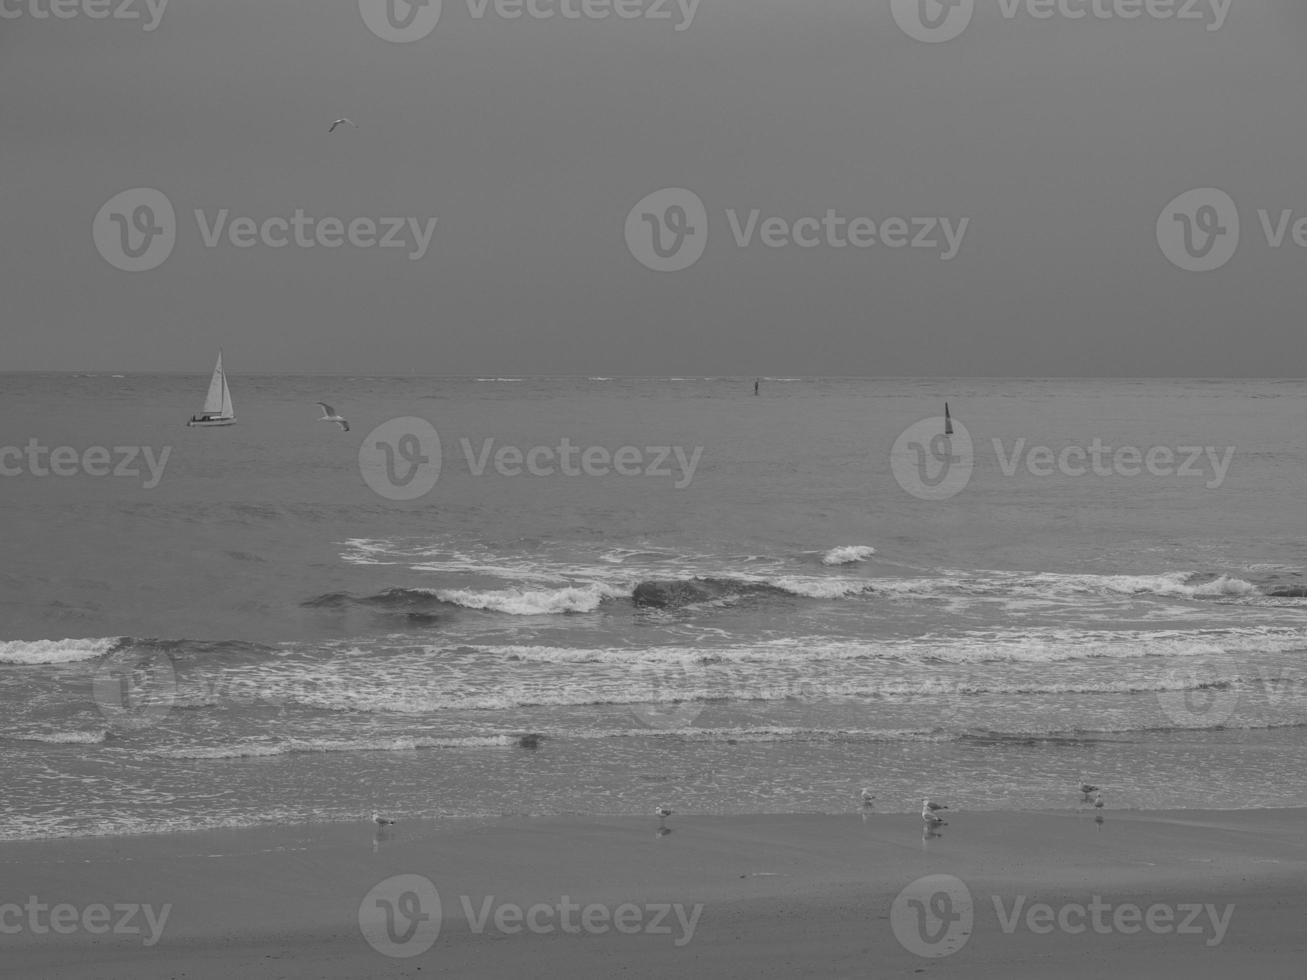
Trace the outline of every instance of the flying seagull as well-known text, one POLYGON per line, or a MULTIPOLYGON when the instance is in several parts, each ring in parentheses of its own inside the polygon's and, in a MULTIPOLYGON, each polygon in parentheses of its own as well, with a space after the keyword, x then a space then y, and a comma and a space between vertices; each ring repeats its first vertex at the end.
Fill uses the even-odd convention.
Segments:
POLYGON ((348 125, 354 128, 358 128, 356 124, 351 120, 345 117, 342 117, 335 120, 331 125, 329 129, 329 134, 334 132, 336 128, 342 125, 348 125))
POLYGON ((397 821, 394 819, 380 816, 375 812, 372 813, 372 821, 379 826, 385 826, 394 825, 397 821))
POLYGON ((328 404, 321 402, 315 403, 322 408, 324 414, 317 421, 327 421, 339 424, 345 433, 351 430, 348 421, 343 417, 336 413, 334 409, 328 404))

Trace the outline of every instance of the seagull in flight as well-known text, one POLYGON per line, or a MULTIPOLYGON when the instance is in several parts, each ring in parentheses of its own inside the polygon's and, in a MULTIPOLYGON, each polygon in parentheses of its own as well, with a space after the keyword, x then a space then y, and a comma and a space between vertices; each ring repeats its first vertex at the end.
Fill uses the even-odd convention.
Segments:
POLYGON ((350 431, 349 422, 343 417, 336 413, 334 409, 328 404, 321 402, 315 403, 322 408, 324 414, 317 421, 326 421, 338 423, 345 432, 350 431))
POLYGON ((348 125, 354 128, 358 128, 354 122, 346 117, 342 117, 335 120, 331 125, 329 129, 329 134, 334 133, 335 129, 342 125, 348 125))
POLYGON ((391 818, 383 817, 373 811, 372 817, 372 821, 379 826, 383 827, 396 824, 396 820, 391 818))

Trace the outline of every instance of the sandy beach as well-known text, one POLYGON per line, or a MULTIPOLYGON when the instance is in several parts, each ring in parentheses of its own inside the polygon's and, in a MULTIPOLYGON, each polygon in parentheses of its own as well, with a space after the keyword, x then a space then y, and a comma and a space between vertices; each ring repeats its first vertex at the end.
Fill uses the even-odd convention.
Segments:
POLYGON ((1091 811, 1034 813, 951 812, 939 836, 926 837, 917 815, 877 814, 723 817, 675 814, 660 835, 657 818, 559 818, 423 822, 377 831, 370 824, 332 825, 0 844, 0 914, 5 976, 91 978, 538 976, 866 977, 1227 976, 1239 969, 1273 977, 1296 975, 1307 949, 1300 911, 1307 894, 1307 811, 1284 809, 1250 811, 1110 812, 1098 823, 1091 811), (373 910, 365 936, 360 906, 373 910))

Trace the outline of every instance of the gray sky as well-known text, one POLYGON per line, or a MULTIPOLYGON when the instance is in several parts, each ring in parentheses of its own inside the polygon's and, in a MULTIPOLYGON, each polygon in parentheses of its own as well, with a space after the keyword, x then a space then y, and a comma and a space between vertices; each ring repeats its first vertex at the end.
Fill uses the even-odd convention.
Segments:
POLYGON ((895 23, 887 0, 702 0, 686 30, 673 0, 669 20, 475 19, 466 0, 446 0, 434 31, 414 43, 387 43, 367 29, 357 0, 171 0, 153 32, 138 21, 33 18, 50 0, 0 0, 23 16, 0 20, 0 258, 5 370, 208 370, 220 342, 231 370, 454 374, 1237 375, 1307 375, 1307 247, 1268 245, 1257 212, 1307 217, 1307 5, 1300 0, 1234 0, 1219 31, 1200 21, 1004 17, 1005 0, 980 0, 965 32, 941 44, 912 39, 895 23), (195 209, 263 220, 278 216, 439 218, 427 253, 413 262, 408 249, 205 246, 195 209), (957 257, 923 248, 738 247, 726 214, 769 216, 969 219, 957 257), (692 189, 708 209, 707 251, 685 271, 653 272, 632 256, 623 233, 628 213, 644 195, 667 186, 692 189), (1184 272, 1165 257, 1154 230, 1166 204, 1186 190, 1219 187, 1237 202, 1242 232, 1237 253, 1214 272, 1184 272), (136 186, 162 190, 177 211, 176 245, 164 263, 146 272, 120 272, 97 251, 91 224, 110 197, 136 186), (326 134, 339 114, 359 124, 326 134))

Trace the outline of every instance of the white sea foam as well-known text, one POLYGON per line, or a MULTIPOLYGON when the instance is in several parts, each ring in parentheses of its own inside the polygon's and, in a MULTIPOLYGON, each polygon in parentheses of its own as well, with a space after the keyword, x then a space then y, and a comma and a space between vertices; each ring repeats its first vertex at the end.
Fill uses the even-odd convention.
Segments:
POLYGON ((44 732, 26 732, 10 735, 0 732, 0 737, 10 738, 19 741, 27 741, 51 744, 102 744, 106 740, 107 730, 102 729, 95 731, 66 731, 44 732))
POLYGON ((870 546, 853 545, 833 548, 822 557, 822 564, 830 566, 859 563, 868 559, 875 553, 876 549, 870 546))
POLYGON ((441 748, 505 747, 516 745, 517 738, 507 735, 487 736, 411 737, 356 739, 298 739, 270 742, 247 742, 221 745, 160 749, 151 752, 155 756, 179 759, 213 759, 262 757, 292 754, 368 752, 402 752, 441 748))
POLYGON ((25 641, 0 641, 0 663, 36 665, 69 663, 94 659, 104 655, 120 642, 121 637, 95 638, 25 641))
POLYGON ((629 595, 629 590, 617 588, 600 583, 555 589, 535 590, 520 589, 481 591, 471 590, 443 590, 436 593, 438 599, 472 609, 494 611, 514 615, 542 615, 564 613, 593 612, 606 599, 629 595))

